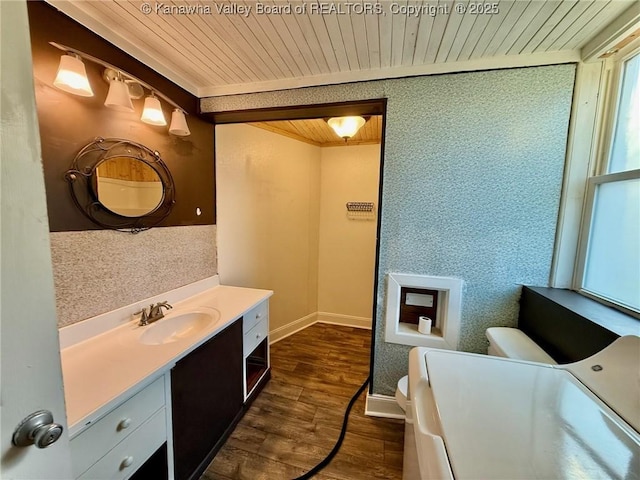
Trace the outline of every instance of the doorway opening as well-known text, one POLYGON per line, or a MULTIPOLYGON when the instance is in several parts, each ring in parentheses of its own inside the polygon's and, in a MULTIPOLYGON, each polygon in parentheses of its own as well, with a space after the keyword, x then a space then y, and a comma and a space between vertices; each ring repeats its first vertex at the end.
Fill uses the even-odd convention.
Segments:
POLYGON ((369 369, 373 368, 374 339, 379 248, 380 211, 386 99, 370 101, 219 113, 211 114, 216 125, 215 135, 216 177, 217 187, 218 269, 222 284, 269 289, 275 292, 270 303, 270 343, 277 342, 317 322, 369 329, 369 369), (356 136, 346 142, 332 131, 326 121, 330 116, 362 115, 368 120, 356 136))

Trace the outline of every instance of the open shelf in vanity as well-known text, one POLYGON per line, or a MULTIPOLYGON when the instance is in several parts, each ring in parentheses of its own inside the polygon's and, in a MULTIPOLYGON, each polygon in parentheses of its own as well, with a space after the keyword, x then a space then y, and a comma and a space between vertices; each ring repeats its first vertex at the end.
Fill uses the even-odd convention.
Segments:
POLYGON ((268 305, 268 301, 264 301, 243 315, 243 329, 244 333, 243 344, 244 376, 244 396, 246 402, 254 390, 269 371, 270 364, 268 334, 269 330, 268 305))
POLYGON ((266 372, 269 366, 268 357, 268 338, 266 338, 245 358, 245 388, 246 396, 249 396, 258 382, 266 372))

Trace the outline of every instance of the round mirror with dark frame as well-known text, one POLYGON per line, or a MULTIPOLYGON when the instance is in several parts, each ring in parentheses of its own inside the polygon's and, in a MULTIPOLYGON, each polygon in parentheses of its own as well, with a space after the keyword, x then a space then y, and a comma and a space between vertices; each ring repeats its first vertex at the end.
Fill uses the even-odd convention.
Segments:
POLYGON ((175 202, 175 189, 172 176, 158 152, 138 143, 123 139, 98 137, 79 151, 74 159, 71 167, 65 174, 75 204, 91 221, 104 228, 135 233, 145 230, 157 225, 168 216, 175 202))

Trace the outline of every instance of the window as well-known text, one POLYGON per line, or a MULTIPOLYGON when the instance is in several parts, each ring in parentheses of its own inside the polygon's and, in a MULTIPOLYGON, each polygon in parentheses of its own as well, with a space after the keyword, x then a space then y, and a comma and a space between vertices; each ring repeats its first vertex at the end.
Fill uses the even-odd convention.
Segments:
POLYGON ((574 284, 578 291, 605 301, 637 315, 640 311, 640 50, 621 60, 615 67, 616 88, 612 89, 610 118, 602 140, 609 147, 601 149, 600 165, 595 175, 588 179, 579 253, 574 284))

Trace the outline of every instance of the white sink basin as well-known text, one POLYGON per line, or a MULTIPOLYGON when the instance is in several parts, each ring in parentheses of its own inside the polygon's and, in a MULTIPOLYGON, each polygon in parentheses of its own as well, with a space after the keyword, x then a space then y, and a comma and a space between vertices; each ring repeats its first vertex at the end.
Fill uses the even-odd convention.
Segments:
POLYGON ((209 308, 203 308, 190 312, 168 316, 148 326, 142 327, 144 330, 139 338, 140 343, 147 345, 160 345, 179 341, 193 336, 203 331, 211 326, 220 319, 220 314, 217 310, 209 308))

